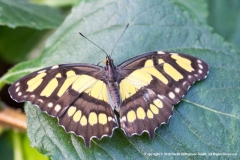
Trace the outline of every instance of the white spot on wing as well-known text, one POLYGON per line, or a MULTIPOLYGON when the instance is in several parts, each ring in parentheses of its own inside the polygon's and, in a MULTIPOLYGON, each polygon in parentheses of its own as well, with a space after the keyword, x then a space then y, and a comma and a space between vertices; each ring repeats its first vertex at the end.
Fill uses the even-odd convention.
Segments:
POLYGON ((18 96, 21 96, 22 94, 22 92, 20 92, 19 91, 18 96))
POLYGON ((158 94, 158 97, 163 100, 165 98, 163 96, 158 94))
POLYGON ((183 86, 185 86, 187 82, 185 80, 183 83, 183 86))
POLYGON ((48 108, 49 106, 51 108, 53 105, 52 101, 51 103, 50 101, 48 104, 48 108))
POLYGON ((18 81, 15 85, 16 87, 20 85, 20 83, 18 81))
POLYGON ((159 54, 165 54, 165 52, 161 51, 156 52, 159 54))
POLYGON ((43 70, 38 72, 36 73, 43 73, 47 70, 43 70))
POLYGON ((58 104, 57 104, 54 109, 55 109, 56 113, 57 112, 61 109, 61 106, 58 104))
POLYGON ((197 60, 198 63, 203 63, 199 60, 197 60))
POLYGON ((202 74, 202 69, 201 71, 199 68, 198 73, 202 74))
POLYGON ((169 92, 169 96, 172 100, 173 99, 175 98, 175 94, 173 92, 169 92))
POLYGON ((54 66, 53 65, 51 69, 55 69, 60 67, 57 65, 54 66))
POLYGON ((108 117, 108 121, 112 121, 113 118, 112 117, 108 117))
POLYGON ((126 121, 126 116, 123 116, 121 119, 121 121, 126 121))
POLYGON ((18 92, 20 90, 20 86, 18 86, 15 91, 16 92, 18 92))
POLYGON ((176 86, 175 91, 177 93, 179 93, 180 92, 180 88, 177 88, 176 86))
POLYGON ((202 69, 203 69, 203 66, 200 64, 198 64, 199 68, 202 69))
POLYGON ((105 133, 106 132, 109 132, 109 127, 108 126, 104 128, 105 133))

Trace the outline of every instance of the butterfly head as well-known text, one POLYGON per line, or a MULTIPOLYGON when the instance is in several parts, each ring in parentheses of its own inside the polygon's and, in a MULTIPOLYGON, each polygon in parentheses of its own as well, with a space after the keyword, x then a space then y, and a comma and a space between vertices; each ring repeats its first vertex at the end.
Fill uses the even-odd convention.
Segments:
POLYGON ((113 73, 116 68, 114 64, 114 60, 108 55, 104 61, 106 67, 105 68, 107 71, 112 73, 112 71, 113 73))
POLYGON ((108 66, 114 63, 114 61, 108 54, 105 60, 104 59, 104 63, 107 67, 108 66))

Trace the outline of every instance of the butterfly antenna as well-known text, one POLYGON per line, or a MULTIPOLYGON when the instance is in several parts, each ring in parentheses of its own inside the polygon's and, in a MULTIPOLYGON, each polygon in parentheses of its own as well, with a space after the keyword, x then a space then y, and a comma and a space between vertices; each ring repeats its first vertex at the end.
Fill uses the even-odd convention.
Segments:
POLYGON ((123 32, 116 43, 115 44, 111 52, 110 56, 112 56, 112 54, 117 44, 123 35, 127 28, 128 28, 129 24, 128 23, 123 32))
POLYGON ((105 51, 92 41, 85 36, 80 32, 79 33, 79 34, 93 44, 105 53, 108 58, 108 54, 105 52, 107 51, 105 51))

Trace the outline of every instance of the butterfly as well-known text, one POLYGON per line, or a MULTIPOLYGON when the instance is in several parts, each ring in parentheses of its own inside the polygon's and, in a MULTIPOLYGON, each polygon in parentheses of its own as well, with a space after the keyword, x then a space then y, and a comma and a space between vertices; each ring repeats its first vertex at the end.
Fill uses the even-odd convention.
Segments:
POLYGON ((194 82, 206 78, 208 73, 209 68, 208 64, 201 60, 190 55, 160 51, 153 51, 136 56, 125 61, 115 67, 113 60, 110 55, 106 55, 105 66, 80 63, 66 64, 62 64, 49 67, 36 71, 20 79, 10 86, 9 93, 14 100, 18 102, 28 101, 39 107, 41 111, 45 112, 51 116, 57 117, 59 125, 63 127, 66 132, 74 133, 78 136, 82 137, 87 147, 90 147, 92 138, 97 137, 99 140, 105 136, 112 136, 113 132, 116 128, 121 128, 125 134, 129 137, 136 134, 140 135, 144 132, 148 133, 151 139, 153 139, 155 130, 161 125, 168 122, 173 113, 173 106, 179 102, 187 92, 189 88, 194 82))

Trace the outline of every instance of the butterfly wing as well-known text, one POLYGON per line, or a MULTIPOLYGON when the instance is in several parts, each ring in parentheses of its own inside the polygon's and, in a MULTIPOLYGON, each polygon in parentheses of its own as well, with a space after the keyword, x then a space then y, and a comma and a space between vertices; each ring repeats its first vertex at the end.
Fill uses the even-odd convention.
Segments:
POLYGON ((104 81, 104 69, 98 66, 85 64, 63 64, 42 69, 32 73, 22 78, 13 84, 9 89, 9 93, 14 100, 18 102, 28 101, 38 106, 43 111, 54 117, 58 117, 59 125, 63 126, 67 132, 72 132, 79 136, 83 137, 85 143, 89 148, 91 139, 94 137, 100 139, 104 136, 111 136, 114 129, 118 127, 117 121, 113 110, 109 104, 107 94, 107 87, 104 81))
POLYGON ((130 59, 124 62, 117 67, 119 74, 119 83, 122 102, 119 113, 120 117, 120 126, 127 136, 132 136, 134 133, 139 135, 145 132, 149 133, 150 137, 154 138, 154 130, 162 124, 167 123, 173 112, 173 105, 177 104, 187 92, 190 86, 196 81, 206 78, 209 66, 203 61, 197 58, 185 54, 164 52, 158 51, 160 52, 152 52, 143 54, 130 59))

